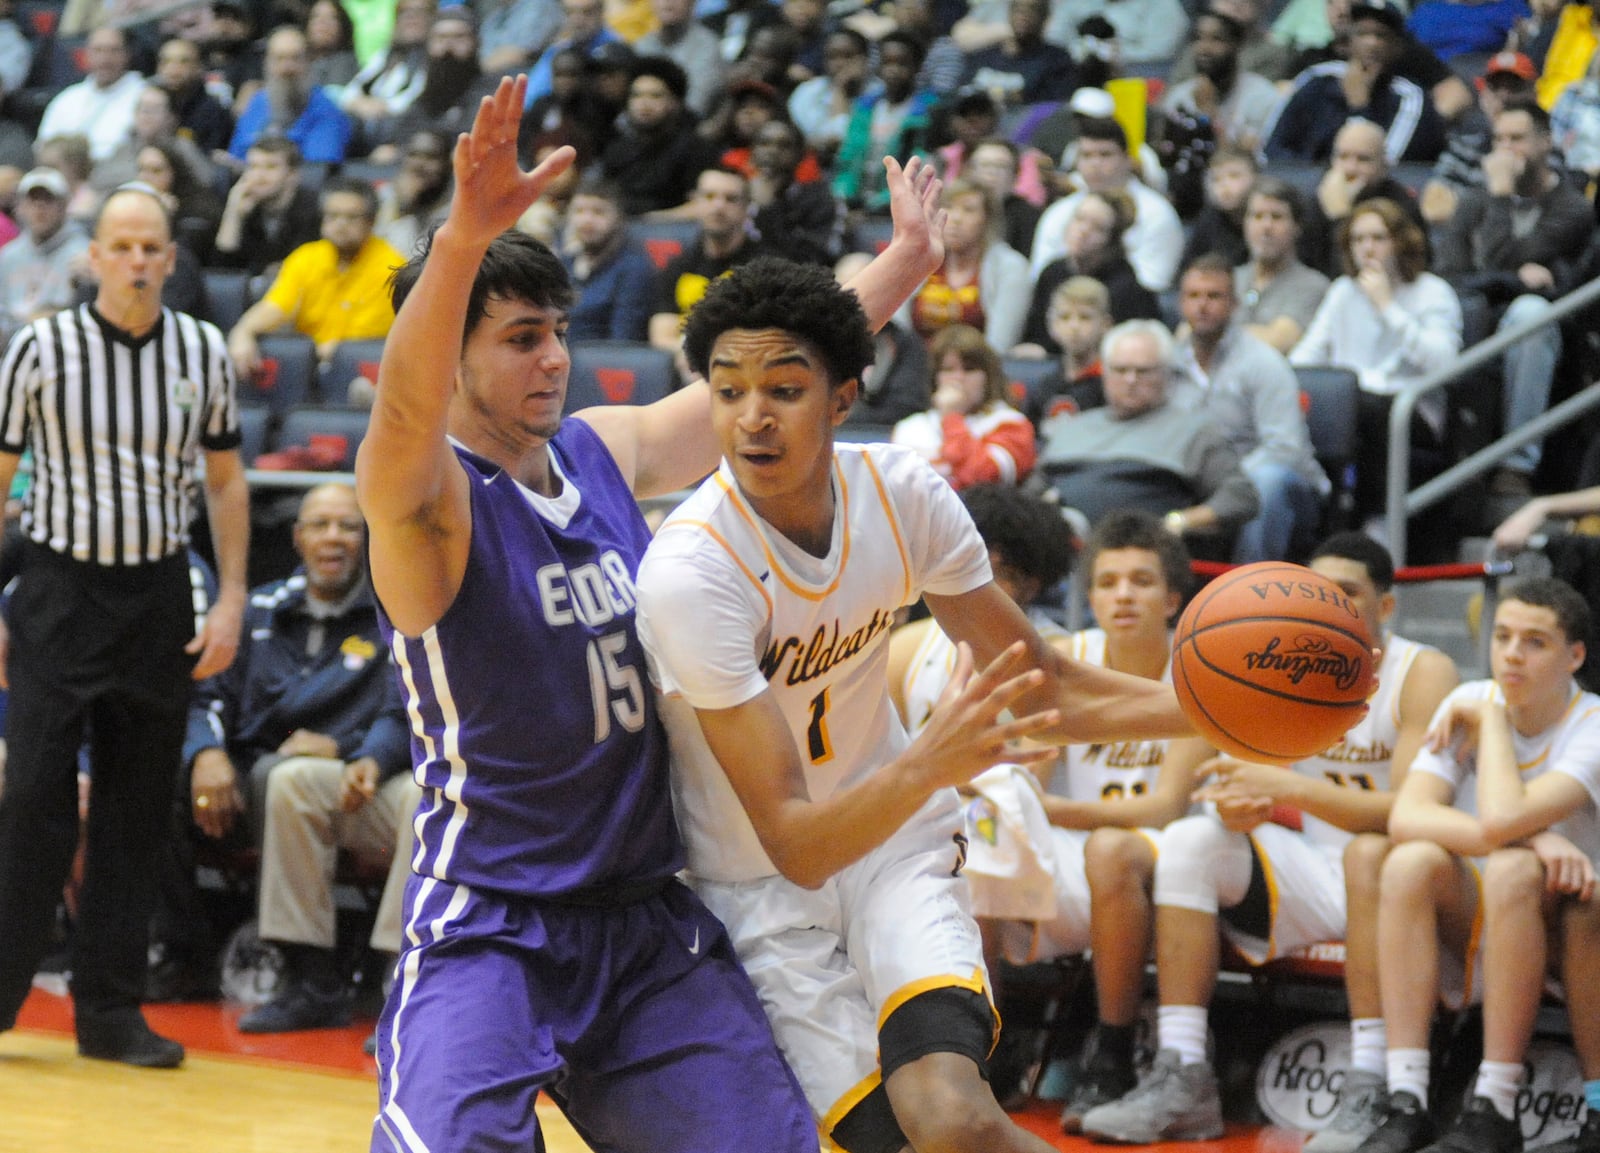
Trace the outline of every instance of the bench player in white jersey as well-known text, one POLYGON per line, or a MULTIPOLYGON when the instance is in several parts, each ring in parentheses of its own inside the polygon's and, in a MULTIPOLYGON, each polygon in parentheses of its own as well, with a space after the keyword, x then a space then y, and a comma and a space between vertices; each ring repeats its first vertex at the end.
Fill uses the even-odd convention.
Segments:
MULTIPOLYGON (((957 785, 999 760, 1033 763, 1051 750, 1018 751, 993 741, 981 756, 948 754, 949 741, 978 726, 1041 735, 1056 743, 1121 735, 1159 737, 1189 732, 1169 687, 1073 662, 1044 643, 992 579, 987 553, 956 495, 919 456, 898 447, 832 444, 873 354, 858 306, 821 270, 758 259, 715 283, 686 323, 685 346, 690 365, 707 376, 724 466, 662 526, 640 570, 640 629, 662 688, 691 876, 730 932, 827 1137, 850 1153, 1049 1150, 1003 1115, 983 1077, 995 1027, 977 929, 967 909, 957 785), (907 738, 887 693, 887 633, 894 612, 923 596, 942 629, 985 662, 1009 652, 1028 673, 1013 726, 994 723, 1005 690, 961 709, 940 708, 917 739, 907 738)), ((952 684, 968 680, 965 657, 952 684)), ((977 682, 1002 678, 991 666, 977 682)))
POLYGON ((1490 679, 1462 684, 1440 706, 1394 806, 1389 829, 1396 843, 1382 869, 1379 926, 1380 979, 1388 1037, 1389 1118, 1359 1147, 1365 1153, 1405 1153, 1425 1147, 1443 1153, 1519 1153, 1524 1146, 1514 1106, 1548 968, 1564 981, 1572 1034, 1590 1103, 1590 1119, 1574 1146, 1593 1150, 1600 1127, 1594 1120, 1600 1100, 1600 908, 1594 898, 1595 863, 1600 857, 1600 697, 1583 691, 1572 678, 1584 660, 1591 624, 1589 605, 1569 585, 1539 577, 1510 586, 1494 614, 1490 679), (1474 992, 1472 972, 1481 958, 1484 1019, 1483 1060, 1469 1101, 1438 1140, 1428 1112, 1429 1030, 1435 1000, 1474 992), (1439 977, 1446 967, 1464 969, 1459 989, 1439 977))
POLYGON ((1392 560, 1383 548, 1359 533, 1334 536, 1316 551, 1309 567, 1337 583, 1358 609, 1383 650, 1378 687, 1362 720, 1331 750, 1285 769, 1218 758, 1201 768, 1215 776, 1195 797, 1215 803, 1215 812, 1177 820, 1162 833, 1154 885, 1159 1051, 1154 1065, 1131 1093, 1082 1115, 1085 1135, 1130 1143, 1217 1138, 1223 1131, 1217 1080, 1205 1057, 1207 1014, 1220 962, 1219 928, 1250 962, 1258 964, 1318 941, 1345 938, 1357 956, 1346 964, 1357 1040, 1364 1039, 1377 1012, 1375 964, 1370 958, 1371 925, 1362 933, 1363 899, 1357 891, 1357 916, 1347 922, 1347 885, 1359 886, 1363 868, 1374 879, 1377 867, 1363 859, 1381 860, 1382 839, 1362 843, 1361 835, 1383 833, 1394 794, 1439 702, 1457 684, 1455 670, 1444 654, 1384 632, 1394 608, 1392 560), (1270 820, 1278 805, 1300 810, 1304 827, 1297 831, 1270 820))

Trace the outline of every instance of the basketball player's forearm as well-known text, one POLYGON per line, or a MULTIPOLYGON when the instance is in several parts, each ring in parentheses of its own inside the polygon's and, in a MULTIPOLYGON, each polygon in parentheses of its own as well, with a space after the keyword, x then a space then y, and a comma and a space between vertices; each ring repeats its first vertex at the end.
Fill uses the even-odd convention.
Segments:
POLYGON ((925 804, 934 791, 920 785, 915 765, 902 756, 861 782, 818 803, 802 797, 789 798, 779 806, 774 819, 758 829, 762 845, 787 880, 806 888, 817 888, 829 878, 881 845, 925 804))
POLYGON ((1482 857, 1494 848, 1476 817, 1450 806, 1430 803, 1422 804, 1397 803, 1391 815, 1388 832, 1395 843, 1410 841, 1429 841, 1454 854, 1465 857, 1482 857))
POLYGON ((398 313, 386 342, 385 355, 380 366, 374 415, 406 426, 436 429, 442 437, 457 364, 460 356, 468 304, 468 292, 487 249, 485 244, 456 242, 448 222, 437 231, 420 276, 398 313))
POLYGON ((1320 781, 1297 773, 1285 771, 1284 776, 1290 787, 1279 799, 1303 812, 1351 833, 1384 832, 1387 828, 1394 801, 1393 792, 1338 786, 1329 781, 1320 781))
POLYGON ((1061 743, 1089 743, 1106 740, 1160 739, 1193 736, 1193 727, 1182 713, 1170 685, 1077 662, 1052 651, 1055 680, 1056 699, 1049 703, 1061 709, 1061 725, 1036 739, 1059 739, 1061 743))

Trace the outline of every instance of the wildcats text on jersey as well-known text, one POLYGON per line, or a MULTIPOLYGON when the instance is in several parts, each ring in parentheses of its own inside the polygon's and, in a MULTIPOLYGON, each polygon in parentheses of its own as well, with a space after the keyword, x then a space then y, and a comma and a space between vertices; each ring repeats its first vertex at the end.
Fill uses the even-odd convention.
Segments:
POLYGON ((770 683, 780 674, 785 660, 790 662, 784 682, 791 686, 799 685, 823 676, 845 661, 866 649, 875 639, 889 631, 893 624, 894 610, 874 609, 868 622, 848 633, 843 633, 840 621, 836 617, 830 629, 825 625, 818 627, 808 643, 793 635, 769 644, 760 661, 761 672, 770 683))

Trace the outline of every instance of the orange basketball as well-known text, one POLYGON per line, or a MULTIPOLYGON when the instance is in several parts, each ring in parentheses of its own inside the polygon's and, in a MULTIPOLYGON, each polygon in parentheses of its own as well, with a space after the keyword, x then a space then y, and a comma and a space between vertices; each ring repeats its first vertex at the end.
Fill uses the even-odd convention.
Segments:
POLYGON ((1349 598, 1333 582, 1304 567, 1284 562, 1263 562, 1235 569, 1206 585, 1182 614, 1175 632, 1171 678, 1181 707, 1197 732, 1226 754, 1251 761, 1285 763, 1317 754, 1335 744, 1360 717, 1374 682, 1373 637, 1349 598))

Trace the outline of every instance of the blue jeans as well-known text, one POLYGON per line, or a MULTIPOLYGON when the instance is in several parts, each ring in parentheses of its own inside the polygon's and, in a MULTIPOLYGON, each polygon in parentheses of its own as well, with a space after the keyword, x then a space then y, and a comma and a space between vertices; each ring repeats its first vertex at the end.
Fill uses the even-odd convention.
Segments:
MULTIPOLYGON (((1518 429, 1546 411, 1553 378, 1562 350, 1561 334, 1558 325, 1550 324, 1531 333, 1504 354, 1503 428, 1507 433, 1518 429)), ((1528 294, 1515 298, 1504 313, 1496 331, 1502 331, 1547 313, 1552 303, 1540 296, 1528 294)), ((1531 474, 1540 462, 1542 442, 1536 441, 1516 449, 1502 463, 1505 468, 1531 474)))
POLYGON ((1262 507, 1259 515, 1241 528, 1235 544, 1234 560, 1239 563, 1284 559, 1296 538, 1316 532, 1321 516, 1321 498, 1315 486, 1291 466, 1276 461, 1246 462, 1244 469, 1258 490, 1262 507))

